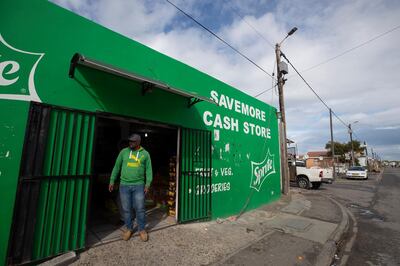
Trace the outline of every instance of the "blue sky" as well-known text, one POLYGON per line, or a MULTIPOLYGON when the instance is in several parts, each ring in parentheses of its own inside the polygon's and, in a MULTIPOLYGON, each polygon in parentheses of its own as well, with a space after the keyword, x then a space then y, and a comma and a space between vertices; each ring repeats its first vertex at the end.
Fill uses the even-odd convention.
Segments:
MULTIPOLYGON (((294 25, 300 29, 284 42, 282 50, 310 84, 346 124, 359 121, 352 126, 357 140, 364 141, 384 159, 400 159, 400 48, 400 27, 327 63, 308 71, 303 71, 376 37, 400 25, 400 1, 334 0, 285 0, 279 1, 257 0, 222 0, 218 1, 170 0, 197 19, 269 72, 273 71, 275 57, 272 45, 283 38, 294 25)), ((191 21, 164 0, 145 1, 133 0, 54 0, 55 3, 152 48, 186 63, 223 81, 251 95, 270 89, 272 82, 270 78, 191 21)), ((323 150, 326 142, 330 140, 329 123, 329 112, 295 74, 291 68, 285 88, 285 97, 287 124, 287 136, 297 142, 300 152, 323 150)), ((342 142, 350 140, 347 130, 341 122, 334 118, 334 138, 342 142)), ((263 101, 277 107, 279 99, 273 89, 258 98, 263 101)))

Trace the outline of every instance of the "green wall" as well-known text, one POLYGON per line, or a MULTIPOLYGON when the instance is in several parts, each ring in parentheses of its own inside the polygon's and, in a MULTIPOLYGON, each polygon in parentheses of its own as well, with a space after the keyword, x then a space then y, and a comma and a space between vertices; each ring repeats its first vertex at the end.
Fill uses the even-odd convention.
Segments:
POLYGON ((33 82, 41 102, 89 111, 102 111, 172 124, 185 127, 211 130, 216 135, 215 129, 219 129, 219 140, 213 139, 213 180, 215 191, 213 195, 213 218, 224 217, 239 213, 251 193, 251 198, 247 210, 280 198, 280 177, 279 144, 276 109, 220 81, 186 65, 48 2, 35 0, 36 1, 0 1, 0 33, 3 40, 0 44, 0 62, 13 61, 20 63, 17 72, 10 64, 0 73, 7 81, 19 79, 10 85, 0 85, 0 182, 4 192, 1 197, 3 205, 0 227, 0 258, 4 258, 12 219, 13 207, 28 110, 29 100, 39 100, 28 95, 33 82), (68 73, 71 57, 76 52, 97 60, 168 84, 173 87, 211 97, 212 91, 253 107, 265 113, 265 119, 257 119, 235 111, 235 102, 228 102, 233 105, 231 109, 205 102, 200 102, 191 108, 187 108, 187 102, 183 97, 158 90, 142 96, 140 84, 94 70, 78 67, 75 78, 70 80, 68 73), (263 184, 256 190, 250 188, 250 182, 254 181, 252 162, 266 164, 271 158, 271 168, 266 172, 272 174, 262 176, 263 184), (244 122, 270 129, 270 139, 245 133, 244 122), (223 128, 224 118, 239 125, 234 130, 223 128), (222 128, 217 124, 207 125, 218 115, 222 118, 222 128), (26 100, 10 100, 10 98, 26 97, 26 100), (266 158, 268 150, 273 157, 266 158), (9 150, 11 155, 5 156, 9 150))
POLYGON ((0 264, 4 264, 4 259, 6 255, 8 244, 9 234, 11 226, 16 190, 18 179, 21 155, 23 146, 26 122, 27 122, 27 114, 29 106, 29 102, 17 101, 8 101, 0 100, 0 173, 0 186, 2 190, 0 194, 1 201, 0 216, 0 264))

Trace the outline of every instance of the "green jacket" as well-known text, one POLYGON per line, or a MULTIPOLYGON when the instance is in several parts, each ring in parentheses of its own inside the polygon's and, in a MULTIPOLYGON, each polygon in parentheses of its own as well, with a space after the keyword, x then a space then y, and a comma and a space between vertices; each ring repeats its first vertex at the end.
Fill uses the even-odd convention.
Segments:
POLYGON ((123 149, 122 149, 118 156, 110 178, 110 184, 114 184, 114 183, 117 178, 119 173, 121 173, 121 184, 126 185, 130 185, 145 184, 146 187, 149 187, 151 183, 153 178, 152 174, 152 170, 151 159, 149 153, 145 149, 141 147, 137 150, 132 150, 128 147, 123 149))

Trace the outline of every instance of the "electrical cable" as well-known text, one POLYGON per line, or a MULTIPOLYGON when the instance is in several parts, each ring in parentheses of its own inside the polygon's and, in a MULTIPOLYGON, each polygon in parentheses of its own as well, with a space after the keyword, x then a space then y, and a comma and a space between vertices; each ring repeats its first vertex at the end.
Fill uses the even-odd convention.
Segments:
MULTIPOLYGON (((261 38, 262 39, 272 48, 275 49, 274 45, 262 34, 251 24, 236 10, 233 7, 230 3, 229 1, 225 1, 228 5, 231 10, 242 20, 261 38)), ((272 87, 261 92, 254 96, 252 96, 256 98, 269 91, 277 87, 277 82, 274 86, 272 83, 272 87)), ((274 67, 272 68, 275 68, 276 61, 274 59, 274 67)))
POLYGON ((275 83, 275 86, 274 83, 275 79, 277 81, 274 77, 275 76, 274 73, 276 65, 276 61, 274 59, 274 62, 272 74, 273 78, 272 80, 272 84, 271 88, 270 88, 266 90, 262 91, 256 95, 252 97, 256 98, 269 91, 277 87, 278 85, 278 83, 275 83))
POLYGON ((347 128, 349 128, 348 124, 343 121, 325 102, 317 93, 305 79, 300 73, 294 66, 286 56, 283 52, 281 52, 281 56, 287 61, 299 76, 305 83, 309 88, 315 95, 323 104, 328 110, 332 110, 332 114, 347 128))
POLYGON ((347 128, 348 128, 348 124, 343 121, 332 109, 332 114, 347 128))
MULTIPOLYGON (((173 6, 182 13, 201 27, 208 32, 218 39, 247 60, 258 68, 263 72, 272 78, 274 78, 274 77, 252 60, 235 48, 220 37, 215 33, 202 24, 190 15, 168 0, 166 0, 167 2, 173 6)), ((231 7, 230 7, 232 11, 236 14, 250 27, 264 40, 273 48, 274 48, 273 44, 264 37, 258 30, 245 20, 243 16, 242 16, 236 11, 231 7)), ((271 90, 277 86, 277 84, 270 88, 261 92, 254 96, 252 96, 256 98, 265 93, 271 90)))
POLYGON ((270 88, 261 92, 254 96, 252 97, 256 98, 269 91, 273 89, 278 85, 276 84, 274 85, 270 88))
POLYGON ((311 90, 315 95, 325 106, 329 111, 330 108, 325 102, 316 92, 309 84, 299 72, 288 59, 283 52, 281 52, 281 56, 290 64, 295 71, 306 84, 311 90))
POLYGON ((355 137, 355 139, 360 139, 359 136, 355 133, 353 129, 352 128, 352 133, 355 137))
MULTIPOLYGON (((165 0, 170 4, 198 25, 230 48, 248 61, 270 77, 272 78, 272 84, 274 81, 274 72, 272 75, 270 74, 260 66, 252 60, 219 36, 211 30, 209 29, 190 15, 181 9, 169 0, 165 0)), ((371 39, 361 44, 347 50, 338 55, 328 59, 327 60, 309 68, 302 72, 308 71, 333 60, 348 53, 365 45, 387 34, 400 28, 400 25, 371 39)), ((323 104, 328 110, 331 109, 304 78, 283 53, 281 51, 281 54, 285 59, 292 67, 300 77, 323 104)), ((273 48, 274 47, 264 36, 242 17, 239 13, 232 9, 236 14, 264 40, 273 48)), ((237 220, 243 213, 247 207, 254 192, 252 189, 241 211, 236 217, 237 220)), ((273 89, 278 85, 276 84, 271 86, 271 88, 261 92, 253 97, 256 98, 268 91, 273 89)), ((332 112, 335 116, 347 129, 348 126, 333 110, 332 112)), ((265 148, 265 140, 263 149, 265 148)), ((356 135, 355 133, 352 134, 356 135)))
MULTIPOLYGON (((231 10, 239 17, 252 29, 270 46, 271 46, 271 48, 275 49, 274 45, 265 37, 252 25, 237 11, 234 9, 230 3, 230 2, 225 1, 228 5, 231 10)), ((272 87, 263 91, 254 96, 252 96, 256 98, 269 91, 277 87, 277 82, 274 86, 272 83, 272 87)), ((274 67, 273 67, 275 70, 275 66, 276 62, 274 59, 274 67)))
POLYGON ((336 59, 346 54, 355 50, 372 42, 394 31, 400 28, 400 25, 397 26, 370 39, 349 49, 348 49, 341 53, 337 55, 327 59, 324 61, 308 68, 304 70, 302 70, 302 73, 316 68, 327 63, 336 59))
MULTIPOLYGON (((270 74, 257 64, 242 53, 228 43, 212 31, 185 12, 174 4, 168 0, 166 0, 167 2, 173 6, 178 10, 197 24, 205 30, 207 31, 222 42, 246 59, 258 68, 263 72, 272 78, 272 84, 274 81, 274 72, 272 75, 270 74)), ((235 219, 237 219, 243 214, 247 207, 253 195, 255 190, 253 189, 252 188, 248 196, 245 203, 240 212, 236 217, 235 215, 235 219)), ((270 107, 270 112, 269 119, 267 125, 267 127, 269 127, 271 119, 271 112, 274 108, 270 107)), ((264 141, 263 149, 264 151, 267 140, 264 141)), ((270 89, 270 90, 277 86, 275 85, 270 89)), ((271 94, 272 94, 272 100, 273 98, 273 90, 271 94)), ((265 91, 258 95, 260 95, 267 91, 265 91)), ((275 65, 274 63, 274 67, 275 69, 275 65)))
MULTIPOLYGON (((306 84, 316 96, 324 105, 324 106, 328 108, 328 110, 331 110, 333 115, 348 129, 350 129, 349 126, 349 124, 345 123, 322 99, 311 86, 304 78, 294 66, 286 56, 285 54, 281 52, 282 57, 288 62, 295 71, 306 84)), ((352 128, 352 133, 355 137, 355 139, 360 139, 353 129, 352 128)))
POLYGON ((270 46, 274 49, 275 49, 274 45, 265 37, 253 26, 238 12, 233 8, 229 1, 224 1, 227 2, 230 9, 239 17, 251 28, 256 32, 259 37, 260 37, 270 46))
POLYGON ((237 49, 224 40, 211 30, 209 29, 194 18, 190 15, 181 9, 169 0, 166 0, 167 2, 178 10, 202 28, 208 32, 215 37, 234 51, 250 62, 252 64, 258 68, 260 70, 266 74, 270 77, 273 78, 271 74, 270 74, 260 66, 252 60, 237 49))

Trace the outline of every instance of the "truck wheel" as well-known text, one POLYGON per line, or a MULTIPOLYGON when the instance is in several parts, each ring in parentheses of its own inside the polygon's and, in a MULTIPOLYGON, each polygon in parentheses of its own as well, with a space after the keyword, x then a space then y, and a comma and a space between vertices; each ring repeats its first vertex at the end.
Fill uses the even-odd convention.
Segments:
POLYGON ((305 177, 298 177, 297 182, 298 186, 303 189, 308 189, 310 188, 310 184, 308 179, 305 177))

